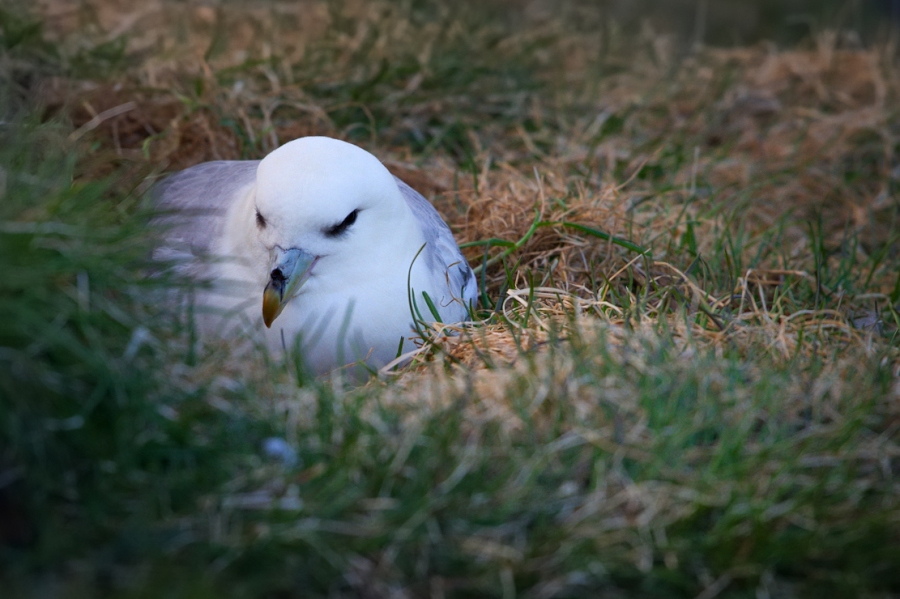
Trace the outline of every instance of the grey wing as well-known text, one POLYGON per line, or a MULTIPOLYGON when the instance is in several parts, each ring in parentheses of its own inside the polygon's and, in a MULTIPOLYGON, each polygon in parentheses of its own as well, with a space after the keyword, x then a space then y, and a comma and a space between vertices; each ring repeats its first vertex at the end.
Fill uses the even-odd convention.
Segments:
POLYGON ((460 250, 451 230, 430 202, 407 184, 398 178, 394 177, 403 196, 422 228, 426 241, 424 256, 431 268, 442 273, 446 273, 454 296, 460 298, 469 307, 477 302, 477 283, 473 272, 460 250))
POLYGON ((246 190, 255 183, 258 161, 215 161, 200 164, 169 176, 155 186, 151 192, 161 215, 154 223, 164 228, 164 245, 155 255, 165 259, 209 254, 213 240, 220 234, 228 208, 246 190))

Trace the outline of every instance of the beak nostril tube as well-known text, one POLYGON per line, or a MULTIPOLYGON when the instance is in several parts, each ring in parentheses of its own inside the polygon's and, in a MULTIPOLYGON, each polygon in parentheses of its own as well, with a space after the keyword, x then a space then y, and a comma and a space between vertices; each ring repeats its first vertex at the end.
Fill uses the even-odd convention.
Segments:
POLYGON ((302 250, 295 248, 287 250, 277 248, 272 251, 269 275, 269 280, 263 292, 263 321, 268 328, 282 311, 284 307, 297 293, 309 276, 311 270, 318 258, 302 250))

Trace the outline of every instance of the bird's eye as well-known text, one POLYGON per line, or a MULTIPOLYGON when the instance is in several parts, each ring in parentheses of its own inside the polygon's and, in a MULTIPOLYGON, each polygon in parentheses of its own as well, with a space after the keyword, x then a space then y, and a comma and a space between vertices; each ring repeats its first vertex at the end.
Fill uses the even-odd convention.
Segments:
POLYGON ((265 228, 267 223, 266 222, 265 218, 262 216, 258 210, 256 210, 255 217, 257 226, 261 229, 265 228))
POLYGON ((328 237, 337 237, 346 232, 348 228, 356 222, 357 217, 359 210, 355 209, 350 213, 347 216, 341 223, 334 225, 323 230, 324 234, 328 237))

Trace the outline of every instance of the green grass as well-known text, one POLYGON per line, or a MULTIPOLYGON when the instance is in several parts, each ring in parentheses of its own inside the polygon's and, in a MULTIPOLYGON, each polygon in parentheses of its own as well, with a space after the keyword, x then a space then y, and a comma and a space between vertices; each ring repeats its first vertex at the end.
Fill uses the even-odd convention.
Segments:
MULTIPOLYGON (((0 509, 0 574, 4 597, 353 597, 357 596, 548 597, 888 597, 900 594, 900 451, 898 387, 898 213, 892 158, 877 130, 897 128, 896 114, 886 107, 878 123, 811 150, 784 140, 781 159, 756 150, 745 138, 802 140, 823 119, 811 109, 832 105, 839 89, 810 108, 803 80, 788 79, 778 98, 784 112, 741 121, 735 98, 757 59, 724 59, 714 51, 660 67, 651 40, 597 39, 593 13, 572 9, 546 19, 467 4, 464 12, 426 3, 376 3, 372 13, 339 3, 323 5, 331 27, 312 30, 290 13, 249 16, 255 36, 235 55, 243 7, 230 5, 188 24, 185 40, 133 50, 125 37, 107 39, 91 28, 46 32, 25 11, 0 13, 0 81, 6 82, 0 136, 0 509), (304 374, 301 363, 215 344, 197 345, 189 316, 166 300, 182 283, 159 274, 145 180, 150 172, 214 158, 259 157, 288 136, 307 133, 342 135, 426 181, 480 274, 483 322, 455 340, 436 340, 405 373, 356 386, 304 374), (284 438, 297 460, 283 463, 262 449, 269 437, 284 438), (79 131, 92 115, 132 100, 133 111, 79 131), (71 85, 62 100, 47 89, 48 76, 71 85), (187 48, 194 39, 210 71, 199 68, 187 48), (747 180, 729 175, 735 164, 751 169, 747 180)), ((877 72, 893 86, 900 76, 886 65, 877 72)))

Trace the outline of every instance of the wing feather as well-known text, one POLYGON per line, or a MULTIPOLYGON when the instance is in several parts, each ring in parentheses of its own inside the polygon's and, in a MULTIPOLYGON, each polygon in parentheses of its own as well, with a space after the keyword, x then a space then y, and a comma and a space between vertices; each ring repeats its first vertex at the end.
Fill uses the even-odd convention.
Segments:
POLYGON ((156 222, 165 229, 165 242, 160 255, 172 257, 179 255, 205 256, 210 253, 212 242, 221 234, 225 216, 229 208, 251 186, 255 184, 258 161, 214 161, 197 165, 169 176, 154 188, 153 194, 162 215, 156 222))
POLYGON ((473 272, 460 250, 451 230, 431 203, 419 193, 400 179, 394 177, 403 196, 421 226, 427 244, 423 253, 430 268, 435 272, 446 273, 452 293, 467 305, 474 305, 477 299, 477 283, 473 272))

